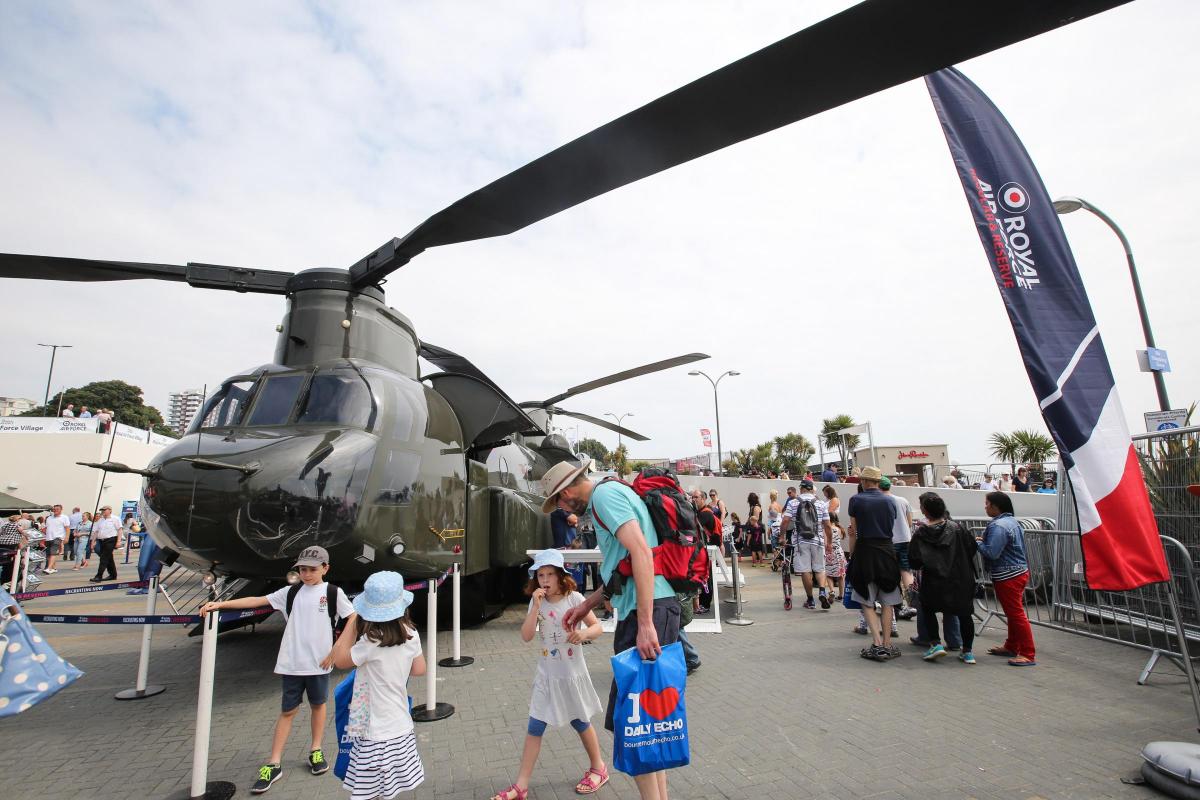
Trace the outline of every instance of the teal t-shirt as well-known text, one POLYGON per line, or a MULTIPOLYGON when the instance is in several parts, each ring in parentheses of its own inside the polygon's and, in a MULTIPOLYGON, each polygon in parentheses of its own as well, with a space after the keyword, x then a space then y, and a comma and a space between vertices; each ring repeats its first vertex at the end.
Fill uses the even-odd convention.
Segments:
MULTIPOLYGON (((603 556, 600 568, 601 577, 607 583, 620 561, 629 555, 628 550, 616 539, 616 532, 623 524, 636 519, 644 533, 647 543, 652 548, 659 544, 658 535, 645 504, 632 489, 615 481, 608 481, 595 487, 587 510, 594 520, 598 546, 603 556)), ((633 579, 629 578, 625 583, 623 591, 611 598, 617 620, 624 620, 636 606, 636 591, 633 579)), ((675 591, 664 577, 656 575, 654 581, 654 599, 674 597, 675 591)))

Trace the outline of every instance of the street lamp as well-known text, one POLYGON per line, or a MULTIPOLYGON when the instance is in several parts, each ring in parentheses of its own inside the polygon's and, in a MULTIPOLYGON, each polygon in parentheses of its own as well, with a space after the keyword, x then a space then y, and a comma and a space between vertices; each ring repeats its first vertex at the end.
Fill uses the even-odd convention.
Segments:
POLYGON ((48 400, 57 349, 62 348, 71 348, 73 345, 51 344, 44 344, 40 343, 37 345, 52 348, 52 355, 50 365, 43 406, 48 408, 48 400))
MULTIPOLYGON (((627 412, 619 416, 611 412, 605 412, 605 416, 611 416, 617 421, 617 425, 620 426, 622 421, 625 417, 635 415, 631 412, 627 412)), ((621 446, 621 433, 618 429, 618 450, 621 446)))
MULTIPOLYGON (((1154 339, 1140 282, 1130 244, 1120 227, 1105 213, 1085 200, 1077 197, 1066 196, 1055 200, 1053 204, 1056 213, 1063 215, 1083 209, 1089 211, 1106 223, 1119 239, 1125 251, 1147 349, 1155 349, 1154 339)), ((1152 370, 1161 411, 1166 411, 1170 409, 1164 378, 1161 370, 1152 370)))
POLYGON ((712 384, 714 395, 714 403, 716 422, 716 428, 718 444, 718 460, 717 471, 719 475, 723 475, 722 449, 721 442, 721 434, 719 414, 719 406, 717 390, 717 386, 724 377, 741 375, 738 371, 729 370, 725 372, 715 380, 711 378, 708 374, 702 371, 689 371, 688 376, 703 376, 712 384))

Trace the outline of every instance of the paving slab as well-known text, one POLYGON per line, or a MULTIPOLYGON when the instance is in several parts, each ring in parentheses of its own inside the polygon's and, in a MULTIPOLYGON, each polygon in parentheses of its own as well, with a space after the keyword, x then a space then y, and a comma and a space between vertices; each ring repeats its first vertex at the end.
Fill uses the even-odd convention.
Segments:
MULTIPOLYGON (((692 764, 670 775, 671 796, 691 800, 773 797, 1042 799, 1149 798, 1149 791, 1119 782, 1138 768, 1140 747, 1157 739, 1196 740, 1196 724, 1184 677, 1166 665, 1144 686, 1135 685, 1145 652, 1035 627, 1040 665, 1018 670, 983 654, 974 668, 955 661, 925 664, 911 646, 899 660, 881 664, 858 658, 866 638, 850 632, 857 615, 836 605, 831 611, 783 610, 777 573, 748 567, 745 613, 755 624, 694 637, 704 663, 687 688, 692 764)), ((39 628, 58 651, 87 674, 44 704, 0 722, 0 796, 73 799, 162 798, 189 784, 200 643, 179 626, 156 627, 150 679, 168 690, 155 698, 116 702, 114 692, 134 686, 141 627, 46 624, 39 628)), ((537 653, 518 638, 523 609, 514 607, 484 627, 462 632, 463 653, 477 658, 472 667, 437 670, 438 699, 457 707, 450 719, 416 726, 427 782, 410 796, 421 799, 486 798, 512 782, 519 759, 537 653)), ((230 632, 219 639, 209 779, 233 781, 245 797, 266 754, 279 703, 278 678, 271 673, 283 625, 277 615, 254 629, 230 632)), ((588 762, 570 728, 548 732, 529 796, 539 800, 570 797, 588 762)), ((331 773, 313 778, 304 770, 309 715, 301 710, 285 755, 285 776, 269 793, 281 798, 341 798, 347 796, 331 773)), ((47 613, 140 614, 146 599, 112 592, 28 601, 27 610, 47 613)), ((588 648, 590 672, 602 697, 608 695, 610 636, 588 648)), ((632 781, 616 773, 599 798, 637 797, 632 781)), ((47 576, 46 588, 86 584, 83 572, 47 576)), ((978 654, 1004 638, 994 624, 977 637, 978 654)), ((414 678, 409 687, 419 703, 425 698, 425 678, 414 678)), ((439 658, 448 654, 449 633, 439 635, 439 658)), ((137 579, 133 565, 121 565, 121 579, 137 579)), ((916 630, 912 622, 901 622, 902 642, 916 630)), ((611 736, 600 731, 602 750, 611 753, 611 736)), ((332 713, 324 743, 333 750, 332 713)))

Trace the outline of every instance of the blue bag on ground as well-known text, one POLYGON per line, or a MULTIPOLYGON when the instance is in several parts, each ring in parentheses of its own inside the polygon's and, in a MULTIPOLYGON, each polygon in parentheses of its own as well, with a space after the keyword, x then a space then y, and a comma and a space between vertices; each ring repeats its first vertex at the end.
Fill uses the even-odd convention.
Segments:
POLYGON ((337 686, 334 691, 335 711, 335 728, 338 744, 338 753, 333 768, 334 774, 340 779, 344 779, 349 762, 354 739, 346 734, 346 728, 349 720, 350 704, 352 698, 356 671, 352 670, 337 686))
POLYGON ((0 588, 0 718, 20 713, 53 695, 82 676, 82 672, 57 654, 21 612, 19 605, 4 589, 0 588))
POLYGON ((690 761, 685 704, 686 667, 681 643, 677 642, 663 648, 662 654, 655 661, 643 661, 634 647, 611 658, 618 699, 614 712, 614 744, 613 765, 620 771, 630 775, 638 775, 687 765, 690 761))

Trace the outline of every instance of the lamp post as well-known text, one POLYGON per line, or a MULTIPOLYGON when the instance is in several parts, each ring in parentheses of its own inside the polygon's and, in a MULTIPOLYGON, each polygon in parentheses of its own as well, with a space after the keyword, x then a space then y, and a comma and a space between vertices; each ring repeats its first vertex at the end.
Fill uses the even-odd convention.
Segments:
MULTIPOLYGON (((631 412, 627 412, 619 416, 611 412, 605 412, 605 415, 613 417, 617 422, 618 427, 622 424, 621 422, 625 417, 635 415, 631 412)), ((621 446, 622 440, 620 431, 618 431, 618 450, 621 446)))
POLYGON ((712 385, 714 396, 714 404, 716 423, 716 427, 718 446, 718 458, 717 473, 723 476, 723 470, 720 419, 719 418, 719 405, 717 388, 722 379, 727 376, 736 376, 741 374, 737 371, 729 370, 720 375, 717 379, 713 379, 706 373, 702 371, 689 371, 688 376, 704 376, 712 385))
POLYGON ((45 344, 39 343, 38 346, 50 347, 52 350, 52 354, 46 388, 43 406, 48 407, 48 400, 52 379, 55 360, 57 349, 62 348, 69 348, 73 345, 53 344, 45 344))
MULTIPOLYGON (((1155 349, 1155 343, 1141 286, 1130 244, 1120 227, 1105 213, 1085 200, 1077 197, 1066 196, 1055 200, 1053 204, 1056 213, 1063 215, 1082 209, 1089 211, 1098 217, 1116 234, 1124 249, 1131 277, 1136 302, 1147 348, 1155 349)), ((1170 409, 1164 378, 1161 370, 1152 370, 1156 390, 1161 410, 1166 411, 1170 409)))

